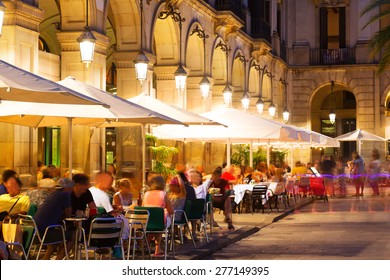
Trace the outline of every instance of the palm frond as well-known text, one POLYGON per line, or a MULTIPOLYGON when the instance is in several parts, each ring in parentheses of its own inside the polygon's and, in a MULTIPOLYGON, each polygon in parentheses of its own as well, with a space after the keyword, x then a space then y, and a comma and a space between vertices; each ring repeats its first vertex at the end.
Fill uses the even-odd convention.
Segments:
POLYGON ((377 1, 373 1, 370 3, 361 11, 360 16, 362 16, 374 9, 379 7, 383 5, 390 4, 390 0, 375 0, 377 1))

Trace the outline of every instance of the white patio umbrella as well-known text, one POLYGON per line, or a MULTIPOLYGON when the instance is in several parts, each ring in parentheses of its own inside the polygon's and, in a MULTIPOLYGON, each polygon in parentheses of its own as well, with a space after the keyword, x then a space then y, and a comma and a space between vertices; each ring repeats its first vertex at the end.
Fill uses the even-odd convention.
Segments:
POLYGON ((334 138, 335 140, 342 141, 356 141, 357 143, 358 149, 358 153, 361 154, 361 142, 364 141, 373 141, 384 142, 387 140, 386 139, 376 135, 368 132, 361 129, 359 129, 340 135, 334 138))
POLYGON ((212 124, 219 125, 219 123, 209 118, 180 108, 166 103, 162 101, 148 95, 142 92, 140 95, 133 97, 128 100, 134 103, 142 106, 149 109, 163 114, 174 119, 180 120, 183 124, 190 125, 194 124, 199 125, 207 125, 212 124))
POLYGON ((0 61, 0 101, 6 100, 11 101, 42 103, 69 104, 74 104, 93 105, 100 104, 102 103, 87 96, 84 96, 70 89, 32 73, 24 70, 1 60, 0 61))
POLYGON ((10 123, 15 124, 34 127, 41 127, 57 125, 69 125, 69 170, 72 171, 72 125, 76 124, 94 126, 99 126, 105 123, 109 123, 109 126, 122 126, 125 124, 130 125, 136 123, 140 124, 145 123, 177 123, 182 124, 181 122, 152 111, 141 106, 76 80, 73 78, 69 77, 59 82, 59 86, 68 87, 75 91, 80 95, 102 103, 107 104, 107 106, 95 106, 75 104, 51 104, 27 102, 3 101, 0 105, 0 122, 10 123))
MULTIPOLYGON (((300 141, 300 135, 298 131, 292 127, 275 121, 271 121, 243 111, 232 108, 222 108, 201 114, 201 116, 205 117, 225 125, 225 126, 205 125, 190 125, 189 127, 179 126, 163 125, 153 129, 153 134, 160 138, 165 139, 194 140, 202 140, 223 141, 230 147, 231 141, 242 143, 250 143, 253 141, 268 141, 272 140, 279 141, 300 141)), ((230 162, 230 149, 227 149, 228 152, 227 157, 228 165, 230 162)))

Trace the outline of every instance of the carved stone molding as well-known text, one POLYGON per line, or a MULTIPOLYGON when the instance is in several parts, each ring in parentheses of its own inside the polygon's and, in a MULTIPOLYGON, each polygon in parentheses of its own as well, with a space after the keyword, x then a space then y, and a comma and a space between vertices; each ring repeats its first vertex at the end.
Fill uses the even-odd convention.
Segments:
POLYGON ((315 2, 316 6, 323 7, 341 7, 349 5, 349 0, 316 0, 315 2))
POLYGON ((14 25, 22 27, 31 30, 39 32, 39 24, 43 21, 44 17, 44 11, 36 7, 27 4, 20 1, 5 1, 3 2, 7 9, 5 15, 3 25, 14 25))
POLYGON ((231 13, 229 12, 221 12, 221 14, 217 15, 214 21, 214 27, 215 33, 216 33, 220 36, 226 41, 230 36, 233 36, 237 35, 238 30, 244 26, 242 22, 231 13))
MULTIPOLYGON (((113 52, 114 61, 115 61, 117 69, 118 68, 134 68, 134 64, 133 61, 136 57, 138 55, 138 51, 128 51, 122 52, 118 51, 120 52, 113 52)), ((144 51, 145 54, 148 58, 150 62, 149 65, 149 70, 152 70, 154 65, 156 61, 156 59, 154 55, 150 53, 148 53, 144 51)))
MULTIPOLYGON (((80 51, 79 44, 77 40, 77 39, 83 31, 72 31, 70 32, 57 32, 57 38, 61 46, 61 51, 80 51)), ((93 35, 97 38, 95 45, 95 52, 101 54, 106 55, 108 46, 109 46, 109 38, 106 36, 97 32, 93 31, 92 30, 93 35)))

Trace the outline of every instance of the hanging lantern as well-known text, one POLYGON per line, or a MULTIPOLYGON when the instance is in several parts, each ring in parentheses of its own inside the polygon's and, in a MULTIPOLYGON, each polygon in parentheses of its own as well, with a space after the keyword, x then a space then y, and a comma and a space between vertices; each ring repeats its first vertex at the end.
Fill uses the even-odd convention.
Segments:
POLYGON ((261 97, 260 97, 256 103, 257 110, 259 114, 262 114, 264 109, 264 103, 261 97))
POLYGON ((143 51, 141 50, 136 57, 133 62, 134 62, 136 74, 136 78, 141 84, 142 86, 143 82, 147 79, 147 72, 148 68, 149 60, 143 51))
POLYGON ((210 82, 206 76, 204 76, 201 81, 200 84, 200 88, 201 94, 204 100, 208 99, 210 88, 211 83, 210 82))
POLYGON ((271 102, 271 103, 268 109, 269 111, 269 115, 272 119, 274 117, 276 113, 276 109, 275 105, 271 102))
POLYGON ((86 26, 84 31, 77 40, 78 40, 80 47, 81 61, 88 67, 91 62, 93 62, 96 37, 93 35, 89 26, 86 26))

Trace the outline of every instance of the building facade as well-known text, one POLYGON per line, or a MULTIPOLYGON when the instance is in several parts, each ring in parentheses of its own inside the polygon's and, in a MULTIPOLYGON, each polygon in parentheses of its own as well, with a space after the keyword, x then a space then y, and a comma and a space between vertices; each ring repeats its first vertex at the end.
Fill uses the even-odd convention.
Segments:
MULTIPOLYGON (((360 12, 371 1, 329 0, 144 0, 75 0, 69 1, 37 0, 11 1, 3 0, 6 10, 0 45, 0 59, 55 81, 70 76, 127 99, 144 92, 161 100, 196 113, 202 113, 225 105, 223 92, 227 84, 234 89, 230 106, 242 109, 241 98, 249 94, 250 99, 248 111, 257 115, 256 104, 260 97, 264 100, 263 117, 267 117, 270 104, 276 105, 276 119, 281 121, 284 108, 290 112, 289 124, 305 127, 332 136, 360 128, 384 137, 390 137, 390 133, 385 115, 389 85, 388 71, 377 75, 378 57, 370 57, 367 45, 370 37, 386 23, 380 22, 362 29, 369 16, 360 17, 360 12), (80 61, 78 38, 87 23, 97 38, 93 62, 87 68, 80 61), (142 87, 136 78, 133 61, 140 50, 144 51, 150 61, 147 78, 142 87), (186 90, 179 95, 176 89, 174 73, 180 63, 188 73, 186 90), (212 84, 207 100, 201 97, 199 84, 205 76, 212 84), (334 124, 329 122, 329 111, 335 111, 337 117, 334 124), (203 39, 196 30, 207 36, 203 39)), ((75 127, 73 143, 74 168, 90 173, 103 169, 107 163, 115 161, 120 172, 139 173, 141 164, 141 128, 98 129, 93 127, 75 127)), ((67 165, 67 127, 36 129, 4 124, 0 124, 3 133, 0 137, 0 168, 14 168, 20 173, 33 173, 38 160, 59 165, 64 172, 67 165)), ((223 163, 226 146, 207 143, 172 143, 182 150, 175 161, 188 162, 193 165, 203 165, 208 170, 223 163)), ((324 151, 313 149, 302 149, 295 152, 303 162, 319 158, 324 151)), ((338 153, 346 157, 356 148, 353 144, 343 144, 338 153)), ((368 156, 371 149, 379 144, 370 143, 363 146, 363 154, 368 156)), ((378 147, 385 153, 383 145, 378 147)))

